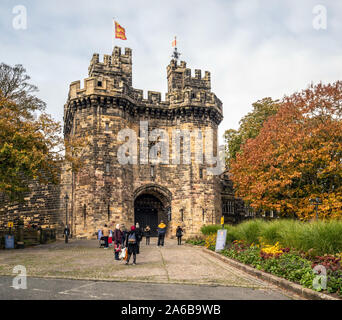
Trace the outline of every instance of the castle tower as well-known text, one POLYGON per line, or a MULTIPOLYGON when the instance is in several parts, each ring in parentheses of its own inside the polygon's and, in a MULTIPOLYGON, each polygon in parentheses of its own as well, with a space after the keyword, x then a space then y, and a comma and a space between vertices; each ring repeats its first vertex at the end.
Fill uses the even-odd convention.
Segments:
POLYGON ((105 54, 101 62, 98 54, 93 55, 89 68, 89 77, 85 79, 83 89, 78 81, 71 83, 67 102, 64 109, 64 138, 75 136, 86 137, 89 143, 83 153, 84 165, 79 172, 74 174, 66 170, 64 174, 64 181, 73 181, 64 187, 72 201, 70 220, 74 234, 79 237, 92 237, 98 229, 106 223, 123 223, 128 227, 138 221, 142 227, 149 224, 153 233, 161 219, 167 224, 169 234, 173 235, 178 224, 186 229, 186 236, 197 234, 203 224, 218 223, 221 212, 221 204, 218 175, 209 174, 211 164, 198 161, 198 154, 207 147, 202 139, 208 129, 213 132, 214 150, 217 145, 217 128, 222 119, 222 103, 211 90, 210 73, 206 71, 202 77, 201 70, 195 70, 194 77, 183 61, 179 63, 173 58, 167 68, 168 91, 164 102, 161 98, 161 93, 148 90, 147 99, 143 99, 143 91, 132 87, 132 52, 127 47, 123 55, 120 47, 115 47, 111 56, 105 54), (130 156, 127 152, 120 153, 124 143, 136 140, 134 161, 123 164, 120 156, 130 156), (178 143, 181 151, 178 162, 174 159, 178 143), (190 161, 183 157, 185 150, 190 150, 190 161), (157 160, 152 162, 153 154, 157 160), (167 141, 167 148, 162 148, 167 141))

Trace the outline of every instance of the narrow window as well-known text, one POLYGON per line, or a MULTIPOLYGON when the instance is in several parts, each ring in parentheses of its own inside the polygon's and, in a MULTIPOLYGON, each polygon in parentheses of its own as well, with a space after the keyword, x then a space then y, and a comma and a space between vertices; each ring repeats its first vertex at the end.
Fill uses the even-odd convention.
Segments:
POLYGON ((110 204, 108 203, 107 209, 108 221, 110 221, 111 215, 110 208, 110 204))
POLYGON ((83 209, 83 215, 84 223, 84 227, 86 227, 86 204, 84 204, 83 209))
POLYGON ((202 219, 203 223, 205 219, 205 211, 203 207, 202 209, 202 219))
POLYGON ((102 81, 98 81, 98 87, 102 87, 102 81))
POLYGON ((168 210, 168 221, 171 221, 172 219, 171 207, 169 207, 168 210))
POLYGON ((108 162, 106 162, 106 173, 109 173, 110 171, 110 163, 108 162))
POLYGON ((151 170, 150 175, 151 173, 151 178, 154 178, 155 174, 155 170, 154 166, 151 166, 151 170))
POLYGON ((181 216, 181 221, 184 221, 184 209, 182 209, 180 210, 181 216))
POLYGON ((201 168, 200 167, 199 172, 200 179, 203 179, 203 168, 201 168))
POLYGON ((105 131, 109 131, 109 124, 107 121, 105 124, 105 131))

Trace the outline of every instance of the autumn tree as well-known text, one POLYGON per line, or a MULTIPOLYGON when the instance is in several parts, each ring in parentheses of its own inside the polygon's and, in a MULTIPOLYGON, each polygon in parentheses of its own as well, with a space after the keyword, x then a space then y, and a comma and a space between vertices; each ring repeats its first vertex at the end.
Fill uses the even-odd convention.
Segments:
POLYGON ((232 129, 226 130, 224 135, 226 148, 226 161, 229 166, 229 161, 236 158, 237 153, 239 153, 243 144, 249 139, 254 138, 258 135, 264 123, 269 117, 277 112, 279 107, 278 100, 272 100, 269 96, 252 104, 253 110, 241 119, 239 123, 239 129, 237 130, 232 129))
POLYGON ((2 93, 2 97, 16 104, 18 110, 21 116, 25 116, 25 118, 32 118, 35 111, 44 111, 46 107, 46 103, 37 97, 35 94, 38 90, 37 86, 29 83, 30 77, 26 74, 26 70, 23 66, 19 64, 12 67, 1 62, 0 67, 0 89, 2 93))
POLYGON ((0 68, 0 183, 0 192, 6 200, 11 202, 22 199, 23 193, 29 190, 29 181, 36 180, 42 183, 58 183, 62 163, 67 160, 73 164, 73 168, 77 170, 81 164, 81 159, 78 152, 85 140, 64 142, 61 133, 61 124, 53 120, 50 115, 44 112, 46 104, 34 95, 38 88, 28 82, 30 78, 26 73, 25 69, 19 64, 13 68, 1 63, 0 68), (66 160, 64 155, 66 148, 73 150, 66 160))
POLYGON ((342 81, 331 84, 311 86, 307 89, 284 98, 280 104, 278 112, 274 115, 269 117, 256 137, 248 140, 242 146, 241 151, 231 163, 231 171, 237 194, 247 201, 251 203, 254 208, 277 210, 284 214, 293 214, 303 219, 308 219, 314 216, 314 209, 309 199, 318 197, 322 199, 322 204, 319 209, 319 217, 340 217, 342 213, 342 165, 341 161, 342 149, 342 81))

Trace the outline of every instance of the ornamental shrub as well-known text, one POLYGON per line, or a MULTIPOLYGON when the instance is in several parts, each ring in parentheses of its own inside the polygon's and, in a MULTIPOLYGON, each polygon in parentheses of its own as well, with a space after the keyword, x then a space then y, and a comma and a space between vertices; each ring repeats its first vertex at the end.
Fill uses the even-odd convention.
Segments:
MULTIPOLYGON (((250 244, 260 244, 260 240, 269 245, 273 245, 278 241, 281 247, 286 247, 305 252, 311 252, 312 256, 328 254, 334 254, 342 252, 342 220, 303 222, 298 220, 288 219, 279 219, 271 221, 266 221, 258 219, 243 222, 235 226, 226 225, 227 233, 227 244, 231 243, 235 240, 243 240, 250 244)), ((201 228, 202 233, 206 235, 217 233, 217 230, 222 227, 219 225, 208 225, 201 228)))

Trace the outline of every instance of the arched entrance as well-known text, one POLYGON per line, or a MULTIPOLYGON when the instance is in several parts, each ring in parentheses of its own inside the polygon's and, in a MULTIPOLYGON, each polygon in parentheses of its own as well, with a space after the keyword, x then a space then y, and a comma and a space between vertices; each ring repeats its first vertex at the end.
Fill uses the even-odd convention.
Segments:
POLYGON ((166 189, 162 187, 155 185, 146 185, 134 191, 134 215, 135 223, 139 223, 142 230, 148 225, 151 227, 151 236, 157 236, 157 228, 159 223, 163 220, 167 226, 171 211, 171 193, 166 189))
POLYGON ((134 204, 135 219, 135 223, 139 223, 140 226, 143 230, 148 224, 151 229, 151 235, 156 237, 157 233, 158 220, 160 220, 158 216, 163 212, 163 206, 160 200, 154 196, 150 194, 143 194, 138 196, 134 204))

